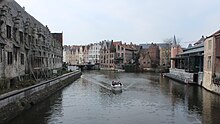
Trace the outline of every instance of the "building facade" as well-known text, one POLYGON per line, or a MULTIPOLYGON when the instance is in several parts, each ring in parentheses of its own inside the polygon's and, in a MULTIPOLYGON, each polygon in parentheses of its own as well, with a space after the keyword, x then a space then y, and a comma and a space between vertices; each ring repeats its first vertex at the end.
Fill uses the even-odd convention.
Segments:
POLYGON ((135 57, 137 57, 139 47, 135 45, 131 44, 122 44, 122 41, 103 41, 101 46, 100 55, 100 62, 101 68, 118 69, 124 69, 124 65, 126 64, 130 64, 134 62, 135 61, 135 57))
POLYGON ((193 47, 191 44, 190 44, 188 48, 184 49, 180 52, 178 50, 178 46, 172 46, 171 53, 172 59, 171 57, 172 64, 170 70, 169 76, 176 79, 186 83, 192 83, 196 84, 201 85, 203 78, 203 70, 204 46, 204 39, 202 38, 196 42, 193 47), (175 57, 172 56, 175 55, 175 57), (178 54, 176 53, 179 52, 178 54))
POLYGON ((175 68, 175 62, 172 58, 173 58, 177 57, 175 56, 183 52, 183 50, 179 44, 178 45, 175 37, 174 35, 174 39, 172 44, 171 47, 171 68, 175 68))
POLYGON ((203 82, 202 86, 209 90, 220 94, 220 87, 219 89, 220 83, 220 30, 210 36, 206 38, 204 45, 205 45, 204 52, 204 71, 203 82))
POLYGON ((159 64, 159 58, 160 60, 159 56, 160 58, 159 46, 155 44, 152 43, 149 47, 145 48, 143 48, 140 50, 139 65, 140 63, 139 67, 140 66, 139 68, 142 70, 146 70, 148 68, 154 68, 158 66, 159 64))
POLYGON ((114 59, 115 57, 116 49, 113 44, 113 41, 107 41, 106 40, 102 41, 101 45, 100 54, 100 66, 101 68, 114 69, 115 67, 114 59))
POLYGON ((171 50, 171 44, 165 43, 161 44, 163 43, 159 44, 156 44, 159 46, 160 56, 160 66, 167 67, 169 68, 170 66, 171 50))
POLYGON ((10 84, 15 82, 18 80, 20 81, 27 78, 33 78, 37 80, 39 79, 51 77, 54 74, 52 73, 60 70, 62 66, 63 53, 62 52, 62 45, 63 41, 62 37, 63 33, 51 33, 48 27, 43 25, 33 17, 26 12, 19 4, 14 1, 2 1, 0 4, 0 22, 1 20, 0 27, 0 80, 0 84, 5 82, 10 84))
POLYGON ((100 55, 101 43, 93 43, 95 44, 90 44, 89 46, 88 61, 92 64, 96 64, 100 63, 100 55))

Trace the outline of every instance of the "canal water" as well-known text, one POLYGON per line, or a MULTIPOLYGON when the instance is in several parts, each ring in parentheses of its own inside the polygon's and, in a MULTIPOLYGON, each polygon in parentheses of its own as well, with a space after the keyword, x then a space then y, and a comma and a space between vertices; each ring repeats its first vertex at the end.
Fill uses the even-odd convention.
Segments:
POLYGON ((156 73, 129 73, 119 72, 97 71, 90 71, 88 72, 84 72, 80 79, 55 94, 43 102, 24 112, 16 118, 10 121, 9 124, 202 124, 220 124, 220 96, 216 95, 205 90, 200 87, 196 86, 185 85, 163 77, 156 73), (120 80, 123 84, 123 91, 116 93, 111 91, 110 84, 112 80, 120 80))

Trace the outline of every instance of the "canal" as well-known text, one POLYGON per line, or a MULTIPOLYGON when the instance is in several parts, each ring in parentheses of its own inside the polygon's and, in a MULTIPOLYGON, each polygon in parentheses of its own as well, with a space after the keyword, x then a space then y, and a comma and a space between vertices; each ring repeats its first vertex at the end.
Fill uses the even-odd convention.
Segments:
POLYGON ((200 87, 196 86, 185 85, 163 77, 156 73, 131 73, 100 71, 90 71, 88 72, 84 72, 81 78, 62 90, 58 92, 43 102, 24 112, 16 118, 10 121, 9 124, 55 124, 59 123, 68 124, 147 124, 145 123, 154 124, 202 124, 200 123, 209 124, 216 124, 220 122, 220 96, 214 94, 207 91, 200 87), (110 84, 112 80, 120 80, 123 84, 123 89, 122 93, 116 93, 111 91, 110 84))

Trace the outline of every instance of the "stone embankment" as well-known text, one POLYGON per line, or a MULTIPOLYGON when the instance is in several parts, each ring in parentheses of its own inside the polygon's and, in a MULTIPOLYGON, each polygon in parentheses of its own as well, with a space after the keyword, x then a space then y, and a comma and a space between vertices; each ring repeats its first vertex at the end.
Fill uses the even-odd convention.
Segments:
POLYGON ((69 84, 73 82, 81 76, 81 72, 77 71, 78 72, 73 72, 66 74, 63 75, 50 80, 44 81, 40 83, 23 89, 17 90, 7 93, 0 95, 0 123, 4 123, 11 119, 15 117, 23 111, 24 111, 31 108, 31 107, 40 102, 54 93, 63 88, 69 84))

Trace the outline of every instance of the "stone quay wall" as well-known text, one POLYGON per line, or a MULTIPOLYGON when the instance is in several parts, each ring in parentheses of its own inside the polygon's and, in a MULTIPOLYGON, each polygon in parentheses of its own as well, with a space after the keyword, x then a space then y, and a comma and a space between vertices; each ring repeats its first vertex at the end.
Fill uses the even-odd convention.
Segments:
POLYGON ((44 81, 38 84, 19 90, 17 90, 4 94, 0 95, 0 123, 4 123, 11 119, 15 117, 23 111, 29 109, 36 104, 42 101, 46 98, 53 94, 79 78, 80 78, 81 74, 81 72, 77 71, 78 72, 73 72, 66 74, 63 75, 50 80, 44 81))

